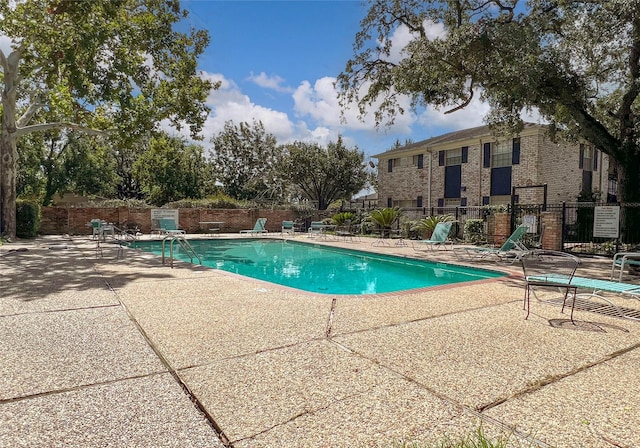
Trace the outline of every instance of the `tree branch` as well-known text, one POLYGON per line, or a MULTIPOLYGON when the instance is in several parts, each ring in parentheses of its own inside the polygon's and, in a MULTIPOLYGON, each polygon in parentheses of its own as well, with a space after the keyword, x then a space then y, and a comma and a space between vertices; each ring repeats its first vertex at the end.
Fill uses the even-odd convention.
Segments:
POLYGON ((444 114, 449 114, 465 108, 465 107, 469 105, 472 100, 474 96, 473 87, 473 83, 470 83, 469 90, 469 94, 465 101, 452 109, 445 111, 444 114))
POLYGON ((17 120, 16 124, 18 128, 24 127, 42 107, 44 105, 40 101, 39 97, 36 97, 33 103, 31 103, 23 115, 17 120))
POLYGON ((56 122, 52 123, 44 123, 27 126, 17 129, 14 135, 17 138, 32 132, 49 130, 50 129, 62 129, 67 128, 86 133, 90 135, 105 135, 111 132, 110 130, 98 130, 86 127, 78 124, 67 122, 56 122))

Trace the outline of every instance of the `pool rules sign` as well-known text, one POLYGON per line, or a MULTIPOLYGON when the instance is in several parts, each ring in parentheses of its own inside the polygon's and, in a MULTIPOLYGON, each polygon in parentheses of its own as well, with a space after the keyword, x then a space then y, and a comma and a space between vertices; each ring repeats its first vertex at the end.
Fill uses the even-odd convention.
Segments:
POLYGON ((594 209, 594 220, 593 235, 594 237, 609 238, 619 238, 619 230, 620 206, 596 206, 594 209))

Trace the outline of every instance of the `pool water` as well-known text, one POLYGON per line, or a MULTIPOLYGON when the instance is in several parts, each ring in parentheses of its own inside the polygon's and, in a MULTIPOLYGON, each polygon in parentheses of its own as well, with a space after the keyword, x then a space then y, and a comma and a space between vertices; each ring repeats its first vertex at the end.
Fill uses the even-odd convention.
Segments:
MULTIPOLYGON (((507 275, 499 272, 400 257, 291 241, 243 238, 239 239, 188 240, 202 261, 202 265, 310 292, 329 294, 377 294, 501 277, 507 275)), ((131 246, 162 256, 162 241, 137 241, 131 246)), ((188 262, 191 258, 183 252, 178 245, 174 243, 174 259, 188 262)), ((169 255, 169 241, 165 245, 165 256, 169 255)))

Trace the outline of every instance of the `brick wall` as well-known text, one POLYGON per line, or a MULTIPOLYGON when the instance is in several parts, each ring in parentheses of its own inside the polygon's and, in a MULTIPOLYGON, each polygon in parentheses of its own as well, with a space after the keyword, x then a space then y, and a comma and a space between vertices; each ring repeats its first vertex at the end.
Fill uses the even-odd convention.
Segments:
MULTIPOLYGON (((93 219, 101 219, 123 227, 127 223, 138 226, 143 233, 151 233, 151 209, 122 208, 62 207, 43 207, 40 234, 69 234, 73 235, 92 234, 92 229, 87 224, 93 219)), ((223 232, 238 232, 244 229, 251 229, 259 217, 267 218, 266 229, 271 232, 280 232, 282 220, 295 220, 299 215, 292 210, 250 209, 209 209, 191 208, 189 209, 179 209, 179 228, 183 229, 190 233, 196 233, 206 230, 208 226, 199 224, 200 222, 213 221, 221 221, 225 223, 222 229, 223 232)))

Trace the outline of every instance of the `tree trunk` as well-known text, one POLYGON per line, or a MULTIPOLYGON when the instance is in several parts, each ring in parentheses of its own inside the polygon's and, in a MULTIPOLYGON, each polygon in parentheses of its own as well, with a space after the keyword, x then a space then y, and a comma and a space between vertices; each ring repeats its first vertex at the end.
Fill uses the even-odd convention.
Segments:
MULTIPOLYGON (((636 204, 640 203, 640 152, 635 148, 629 148, 625 151, 626 157, 623 163, 618 164, 618 201, 622 203, 631 204, 636 204)), ((640 207, 625 207, 623 230, 622 238, 625 243, 640 243, 640 207)))
POLYGON ((17 149, 15 133, 17 129, 15 114, 16 114, 16 82, 18 74, 18 54, 14 51, 7 59, 3 58, 4 80, 4 88, 2 94, 2 131, 0 139, 0 234, 14 240, 16 233, 16 199, 17 149))
POLYGON ((2 135, 0 141, 0 155, 1 153, 0 165, 2 168, 0 172, 0 195, 2 204, 0 210, 1 217, 0 226, 0 234, 15 240, 16 230, 16 183, 17 153, 16 142, 9 131, 5 128, 5 121, 3 118, 3 124, 2 135))

